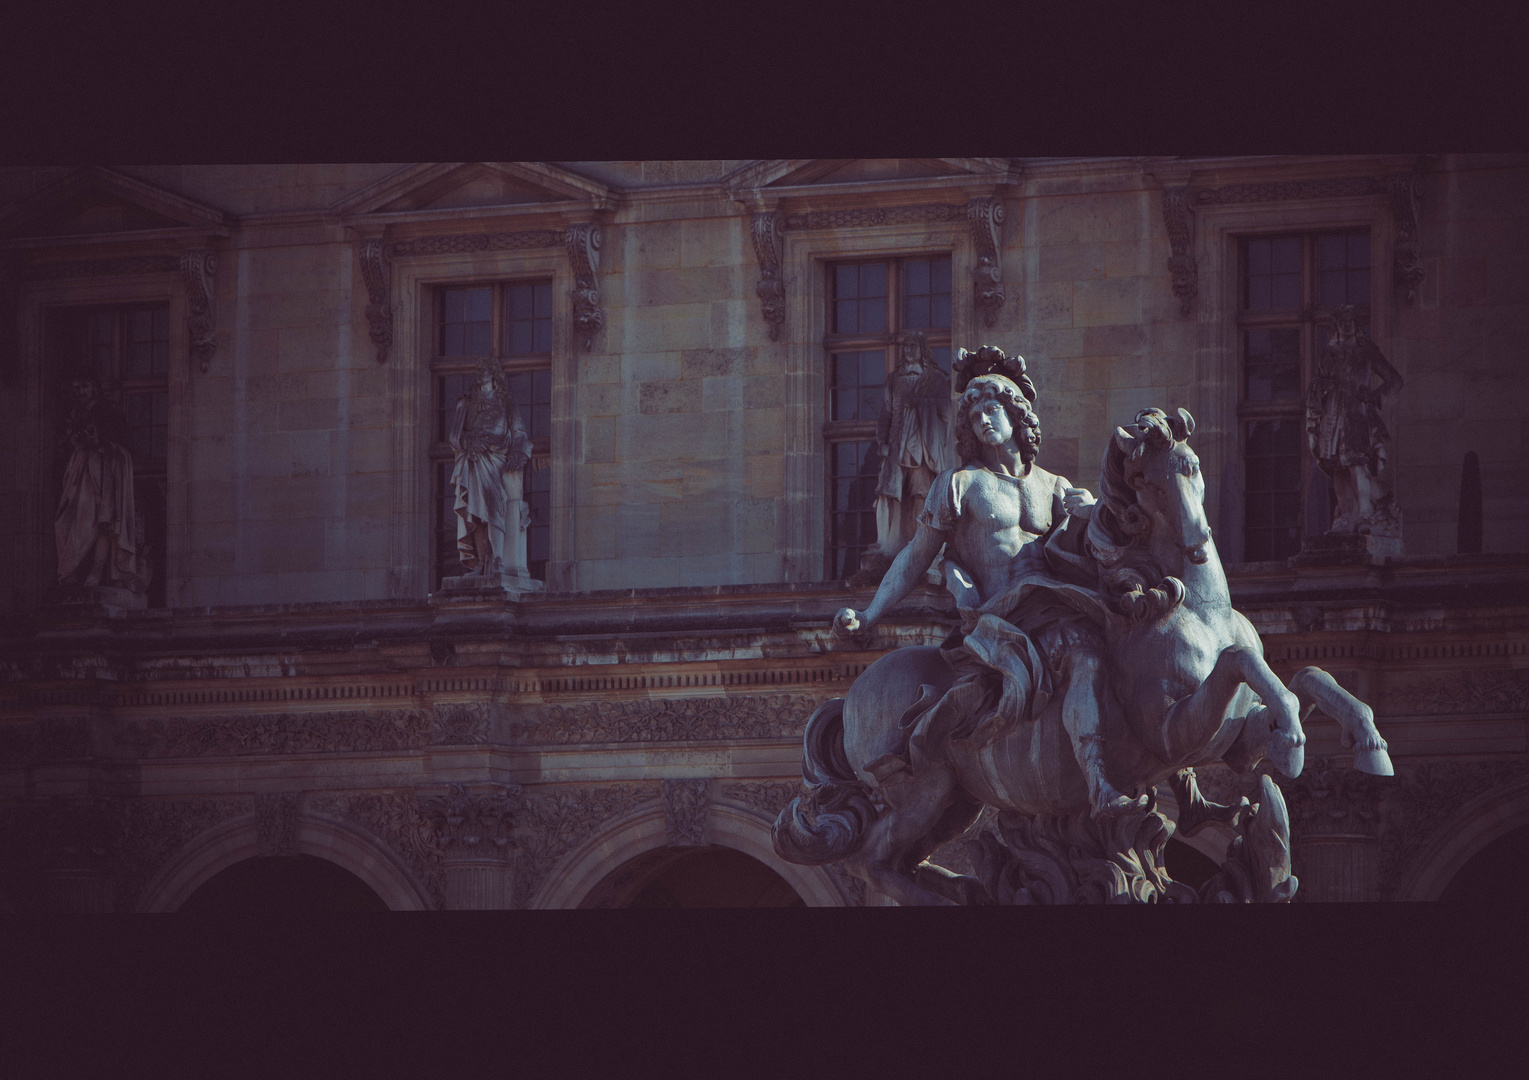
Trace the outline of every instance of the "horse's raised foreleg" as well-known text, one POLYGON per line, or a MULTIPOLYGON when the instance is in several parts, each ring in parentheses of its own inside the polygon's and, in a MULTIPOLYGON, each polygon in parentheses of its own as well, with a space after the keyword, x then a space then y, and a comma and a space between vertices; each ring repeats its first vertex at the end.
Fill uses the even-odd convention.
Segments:
POLYGON ((1263 706, 1251 710, 1244 719, 1236 743, 1245 743, 1245 751, 1259 750, 1253 761, 1267 754, 1282 774, 1293 778, 1303 770, 1305 737, 1299 719, 1300 701, 1274 674, 1257 650, 1240 645, 1231 645, 1221 651, 1210 674, 1193 694, 1172 704, 1165 715, 1165 730, 1171 755, 1178 758, 1180 752, 1206 742, 1204 733, 1217 731, 1225 721, 1225 713, 1240 685, 1245 684, 1263 701, 1263 706), (1263 730, 1249 730, 1252 724, 1261 725, 1263 730))
POLYGON ((1339 686, 1329 673, 1317 667, 1307 667, 1296 673, 1289 682, 1289 687, 1308 712, 1313 706, 1338 722, 1341 729, 1341 741, 1344 748, 1353 748, 1353 767, 1362 772, 1383 776, 1394 775, 1387 744, 1375 727, 1373 709, 1339 686))
POLYGON ((923 886, 927 883, 945 887, 945 880, 934 881, 928 869, 918 866, 936 844, 930 842, 955 802, 956 782, 952 768, 933 764, 914 775, 905 774, 882 789, 887 808, 870 828, 858 850, 846 860, 852 871, 871 886, 904 906, 949 905, 958 901, 923 886))

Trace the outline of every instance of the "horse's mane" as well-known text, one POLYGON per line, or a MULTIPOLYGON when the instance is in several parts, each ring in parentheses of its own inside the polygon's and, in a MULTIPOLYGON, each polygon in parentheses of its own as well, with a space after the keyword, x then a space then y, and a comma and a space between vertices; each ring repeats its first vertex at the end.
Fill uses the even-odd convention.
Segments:
POLYGON ((1181 603, 1186 592, 1180 579, 1167 575, 1146 548, 1153 521, 1137 504, 1136 493, 1129 483, 1130 465, 1145 453, 1149 444, 1172 447, 1176 434, 1164 412, 1154 408, 1140 412, 1130 434, 1136 438, 1133 451, 1122 449, 1119 436, 1108 440, 1101 467, 1101 494, 1087 529, 1087 544, 1099 564, 1102 590, 1122 613, 1135 620, 1146 620, 1165 614, 1181 603))

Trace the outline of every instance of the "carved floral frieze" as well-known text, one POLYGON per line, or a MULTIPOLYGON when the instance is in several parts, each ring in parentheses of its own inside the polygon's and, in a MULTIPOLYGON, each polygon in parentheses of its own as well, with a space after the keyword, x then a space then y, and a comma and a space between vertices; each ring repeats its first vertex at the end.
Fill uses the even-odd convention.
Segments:
POLYGON ((574 331, 581 336, 585 350, 592 348, 594 335, 604 326, 605 318, 600 302, 597 282, 603 234, 598 224, 587 222, 570 225, 565 232, 565 240, 572 268, 574 286, 571 293, 574 331))
POLYGON ((368 305, 366 309, 370 338, 375 348, 375 357, 378 364, 386 363, 393 341, 393 313, 390 302, 392 282, 392 260, 382 238, 364 238, 360 244, 359 257, 363 278, 368 294, 368 305))
POLYGON ((523 803, 520 785, 491 785, 481 790, 453 783, 445 794, 423 796, 420 800, 421 809, 432 822, 446 858, 496 859, 507 860, 515 848, 513 832, 517 812, 523 803))
POLYGON ((430 744, 433 727, 431 714, 418 709, 353 712, 305 712, 132 720, 124 726, 123 739, 140 758, 348 752, 352 751, 398 751, 420 749, 430 744))
POLYGON ((778 211, 755 213, 751 220, 751 236, 760 269, 760 279, 756 285, 756 294, 760 298, 762 314, 768 326, 770 340, 777 340, 786 315, 785 287, 782 275, 783 244, 782 231, 784 224, 783 215, 778 211))
POLYGON ((818 700, 810 695, 779 694, 769 695, 602 702, 544 708, 531 722, 511 725, 512 738, 522 742, 551 745, 610 742, 648 742, 798 737, 818 700))
POLYGON ((219 265, 216 254, 208 250, 191 250, 181 255, 180 266, 187 293, 187 323, 190 339, 190 355, 196 361, 201 372, 207 373, 216 348, 216 309, 215 276, 219 265))

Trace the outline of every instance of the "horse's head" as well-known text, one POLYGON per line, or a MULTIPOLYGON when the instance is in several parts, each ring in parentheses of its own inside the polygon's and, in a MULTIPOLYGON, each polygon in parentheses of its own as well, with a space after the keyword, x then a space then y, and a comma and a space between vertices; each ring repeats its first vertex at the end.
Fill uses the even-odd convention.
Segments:
POLYGON ((1178 563, 1169 548, 1196 565, 1207 563, 1211 532, 1204 510, 1205 487, 1198 457, 1186 442, 1194 429, 1194 418, 1181 407, 1173 417, 1154 407, 1140 412, 1131 427, 1118 427, 1106 452, 1102 480, 1106 508, 1104 525, 1133 544, 1148 546, 1170 566, 1178 563))

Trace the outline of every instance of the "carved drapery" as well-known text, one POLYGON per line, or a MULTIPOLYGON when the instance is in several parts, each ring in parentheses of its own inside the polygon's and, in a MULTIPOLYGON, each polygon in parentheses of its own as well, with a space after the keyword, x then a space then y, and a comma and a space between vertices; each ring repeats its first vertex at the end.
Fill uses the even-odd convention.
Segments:
POLYGON ((1418 201, 1421 195, 1421 178, 1416 172, 1401 172, 1388 176, 1387 182, 1395 233, 1393 244, 1393 276, 1395 285, 1404 304, 1410 306, 1415 302, 1417 290, 1426 273, 1421 261, 1418 222, 1418 201))
POLYGON ((973 270, 975 303, 984 320, 984 325, 990 328, 995 325, 997 314, 1006 299, 1002 282, 1001 235, 1004 213, 1002 201, 992 197, 978 197, 970 200, 968 206, 968 219, 971 227, 976 257, 973 270))
POLYGON ((661 794, 664 804, 666 839, 670 847, 701 846, 704 842, 704 828, 709 800, 709 782, 704 779, 666 779, 661 782, 661 794))
POLYGON ((572 292, 574 331, 583 337, 583 347, 587 350, 592 347, 594 335, 604 326, 604 314, 601 308, 597 282, 600 249, 603 241, 601 229, 594 223, 581 223, 568 226, 565 234, 565 240, 572 266, 574 285, 572 292))
POLYGON ((390 302, 392 279, 392 260, 381 238, 364 238, 360 245, 360 261, 363 278, 368 292, 368 305, 366 309, 370 338, 376 350, 376 363, 385 363, 393 342, 393 314, 390 302))
POLYGON ((1192 251, 1194 236, 1194 204, 1197 192, 1186 184, 1164 187, 1162 198, 1162 210, 1171 245, 1171 254, 1166 265, 1172 277, 1173 292, 1179 298, 1181 315, 1189 315, 1198 292, 1198 267, 1192 251))
POLYGON ((190 339, 190 353, 203 373, 207 372, 216 347, 215 324, 215 276, 218 265, 216 254, 208 250, 192 250, 181 255, 180 266, 187 291, 187 322, 190 339))
POLYGON ((751 220, 751 236, 760 268, 760 279, 756 285, 756 293, 760 299, 762 314, 768 325, 770 340, 777 341, 786 316, 785 286, 782 278, 783 240, 782 236, 783 218, 779 211, 768 211, 754 214, 751 220))

